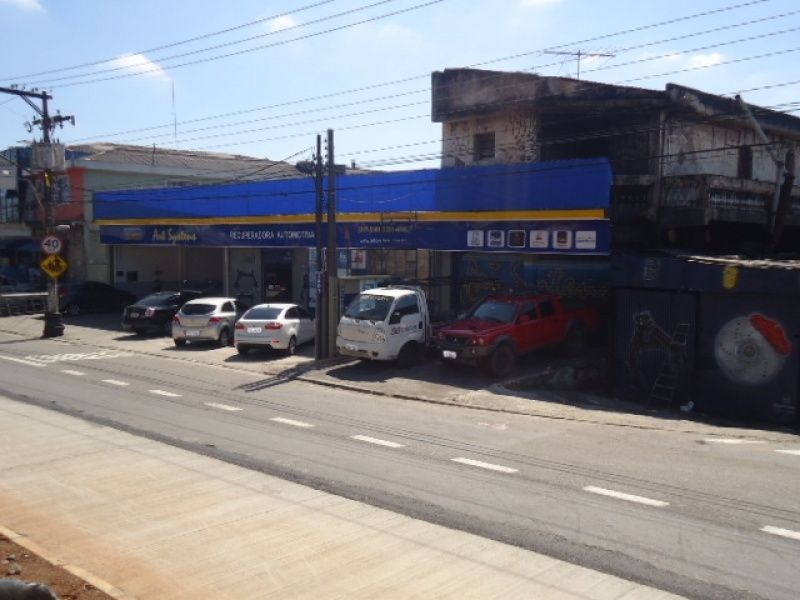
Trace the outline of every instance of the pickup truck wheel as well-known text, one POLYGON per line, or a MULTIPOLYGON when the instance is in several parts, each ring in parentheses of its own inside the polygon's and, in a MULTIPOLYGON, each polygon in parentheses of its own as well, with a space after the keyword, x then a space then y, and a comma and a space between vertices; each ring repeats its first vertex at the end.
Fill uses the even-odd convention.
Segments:
POLYGON ((493 377, 500 378, 505 377, 513 371, 516 363, 516 356, 513 349, 508 344, 504 344, 497 347, 488 359, 487 365, 489 372, 493 377))
POLYGON ((567 356, 574 357, 580 354, 584 348, 585 344, 585 335, 582 327, 577 325, 571 328, 568 332, 564 342, 564 346, 567 356))
POLYGON ((420 357, 420 350, 419 345, 413 342, 410 342, 401 348, 397 361, 399 366, 403 368, 409 368, 419 361, 420 357))

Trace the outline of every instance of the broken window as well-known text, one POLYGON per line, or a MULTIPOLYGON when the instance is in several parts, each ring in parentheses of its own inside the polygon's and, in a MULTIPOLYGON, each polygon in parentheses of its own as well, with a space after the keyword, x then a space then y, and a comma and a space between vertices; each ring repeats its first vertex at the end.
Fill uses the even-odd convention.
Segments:
POLYGON ((738 149, 738 160, 737 177, 741 179, 752 179, 753 173, 753 159, 752 148, 749 146, 740 146, 738 149))
POLYGON ((476 162, 481 160, 492 159, 495 157, 495 132, 490 132, 486 133, 475 134, 474 139, 474 159, 476 162))

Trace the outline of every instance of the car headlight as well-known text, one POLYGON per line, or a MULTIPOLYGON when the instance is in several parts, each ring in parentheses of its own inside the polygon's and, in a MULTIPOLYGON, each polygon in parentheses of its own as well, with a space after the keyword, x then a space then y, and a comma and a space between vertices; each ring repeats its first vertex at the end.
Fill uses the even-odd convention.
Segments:
POLYGON ((378 343, 384 343, 386 342, 386 338, 385 334, 380 332, 376 332, 374 335, 374 341, 378 343))

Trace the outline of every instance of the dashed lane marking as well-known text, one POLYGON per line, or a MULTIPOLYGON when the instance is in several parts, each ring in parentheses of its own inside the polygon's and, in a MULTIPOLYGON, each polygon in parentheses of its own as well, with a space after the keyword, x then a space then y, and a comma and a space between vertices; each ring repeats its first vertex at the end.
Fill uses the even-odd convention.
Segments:
POLYGON ((8 361, 35 367, 44 367, 44 364, 28 360, 12 357, 0 355, 0 359, 8 361))
POLYGON ((614 498, 627 501, 655 507, 665 507, 669 505, 669 502, 649 498, 625 493, 594 486, 586 486, 582 490, 592 493, 614 498))
POLYGON ((704 440, 707 443, 712 443, 730 445, 753 444, 765 444, 765 441, 757 440, 750 440, 735 438, 708 438, 704 440))
POLYGON ((796 531, 772 526, 765 526, 761 528, 763 532, 778 536, 800 541, 800 531, 796 531))
POLYGON ((306 422, 285 418, 279 417, 275 417, 270 419, 272 421, 296 427, 305 428, 311 428, 315 425, 306 422))
POLYGON ((214 408, 227 411, 242 411, 242 408, 224 404, 218 403, 205 403, 205 405, 214 408))
POLYGON ((110 379, 102 379, 101 382, 116 386, 122 387, 130 385, 128 382, 118 380, 110 379))
POLYGON ((181 397, 181 394, 179 394, 172 392, 156 389, 152 389, 147 391, 151 392, 150 393, 166 397, 181 397))
POLYGON ((800 456, 800 450, 787 450, 777 449, 779 450, 775 450, 775 452, 784 454, 800 456))
POLYGON ((352 439, 368 443, 387 447, 392 448, 401 448, 405 446, 398 443, 380 439, 362 435, 355 435, 350 437, 352 439))
POLYGON ((451 461, 458 463, 476 467, 510 474, 518 472, 518 470, 513 468, 504 466, 461 457, 451 459, 451 461))
POLYGON ((69 375, 78 376, 84 376, 85 374, 86 373, 80 371, 68 369, 62 369, 61 372, 69 375))

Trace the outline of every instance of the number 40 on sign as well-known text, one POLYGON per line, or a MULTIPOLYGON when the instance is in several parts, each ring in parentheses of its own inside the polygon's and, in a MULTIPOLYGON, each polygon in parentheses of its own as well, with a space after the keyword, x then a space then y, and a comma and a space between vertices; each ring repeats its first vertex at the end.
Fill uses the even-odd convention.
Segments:
POLYGON ((41 249, 45 254, 52 255, 60 253, 63 247, 63 243, 61 239, 53 235, 49 235, 44 238, 41 242, 41 249))

